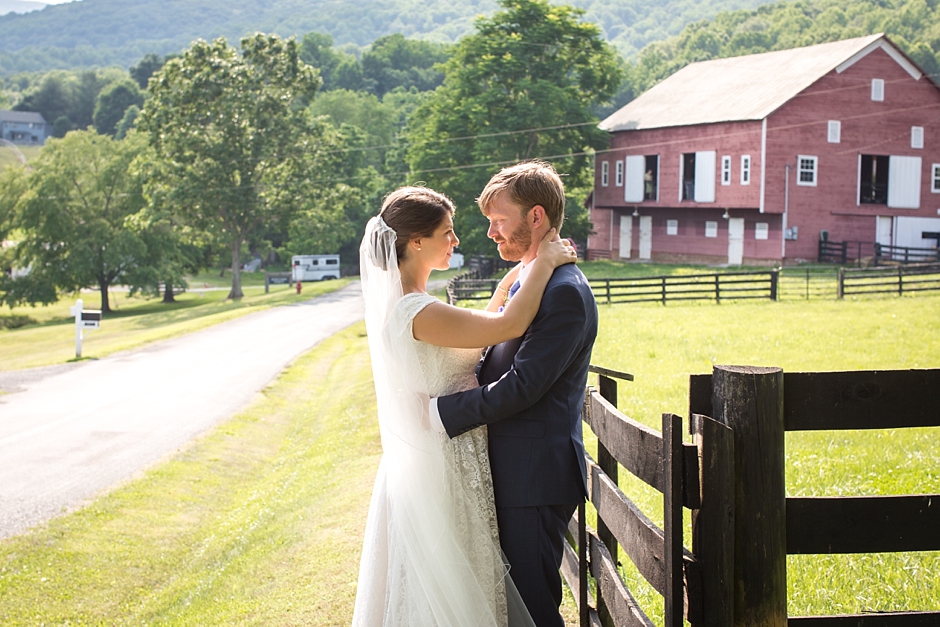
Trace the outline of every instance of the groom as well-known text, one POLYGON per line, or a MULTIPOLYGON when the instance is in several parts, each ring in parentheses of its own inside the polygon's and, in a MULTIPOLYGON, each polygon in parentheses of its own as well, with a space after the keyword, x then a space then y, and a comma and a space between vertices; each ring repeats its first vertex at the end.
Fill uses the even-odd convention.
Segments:
MULTIPOLYGON (((482 425, 488 425, 489 449, 501 546, 510 564, 510 575, 538 627, 565 626, 558 610, 562 597, 560 567, 566 527, 573 513, 586 496, 586 474, 581 426, 581 412, 590 358, 597 331, 597 309, 591 289, 576 264, 557 267, 546 288, 537 316, 522 337, 488 349, 477 372, 481 387, 432 400, 432 418, 451 438, 482 425)), ((561 231, 565 201, 563 185, 552 165, 542 162, 524 162, 502 170, 489 181, 477 202, 490 223, 488 236, 496 242, 502 259, 524 263, 518 282, 525 282, 526 268, 535 258, 541 238, 553 227, 561 231)))

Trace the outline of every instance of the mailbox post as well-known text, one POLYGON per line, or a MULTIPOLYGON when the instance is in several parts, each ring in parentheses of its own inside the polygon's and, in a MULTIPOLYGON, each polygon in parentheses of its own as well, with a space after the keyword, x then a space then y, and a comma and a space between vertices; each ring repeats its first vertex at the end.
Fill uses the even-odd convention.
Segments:
POLYGON ((69 309, 75 320, 75 328, 76 358, 80 358, 82 353, 82 345, 83 333, 85 329, 99 329, 102 315, 100 310, 83 310, 83 299, 78 299, 75 305, 69 309))

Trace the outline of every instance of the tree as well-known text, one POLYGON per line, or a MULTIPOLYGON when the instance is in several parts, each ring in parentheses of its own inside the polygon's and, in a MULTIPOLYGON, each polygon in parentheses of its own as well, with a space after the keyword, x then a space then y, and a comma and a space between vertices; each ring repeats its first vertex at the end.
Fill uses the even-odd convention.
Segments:
POLYGON ((61 73, 49 73, 43 80, 36 90, 27 94, 13 109, 17 111, 26 111, 39 112, 47 122, 52 123, 62 116, 67 116, 71 107, 70 91, 61 73))
POLYGON ((129 68, 129 74, 137 83, 141 90, 146 90, 150 77, 158 71, 164 64, 166 59, 154 53, 148 53, 135 65, 129 68))
POLYGON ((116 139, 123 139, 131 129, 133 129, 136 119, 140 113, 140 109, 136 104, 132 104, 125 112, 123 117, 116 126, 114 135, 116 139))
POLYGON ((147 145, 139 140, 116 141, 91 131, 74 131, 64 138, 49 140, 38 158, 33 163, 33 172, 23 173, 17 185, 19 192, 15 200, 13 226, 22 236, 15 249, 15 261, 18 267, 31 269, 28 275, 9 282, 3 300, 11 306, 17 303, 49 303, 57 300, 57 290, 74 291, 96 284, 101 292, 101 310, 109 313, 109 288, 118 281, 134 285, 153 250, 148 251, 144 234, 126 223, 145 206, 140 179, 132 173, 131 164, 147 145))
POLYGON ((139 108, 143 106, 143 95, 135 82, 128 80, 113 83, 101 91, 96 102, 93 119, 95 128, 102 134, 114 135, 117 126, 122 120, 130 107, 135 106, 139 108))
POLYGON ((138 119, 138 128, 148 134, 159 163, 149 185, 152 197, 174 209, 181 222, 206 233, 208 238, 226 242, 231 255, 232 285, 229 298, 241 298, 241 248, 251 235, 276 223, 286 226, 291 216, 318 196, 315 180, 320 179, 333 149, 331 128, 310 114, 306 106, 321 84, 315 69, 301 61, 297 42, 259 34, 242 40, 242 56, 221 38, 209 43, 197 41, 180 57, 167 63, 150 81, 151 95, 138 119))
MULTIPOLYGON (((408 131, 408 158, 413 178, 419 177, 451 196, 464 211, 458 211, 455 221, 463 252, 481 252, 493 250, 486 237, 486 220, 471 206, 491 175, 503 165, 534 158, 550 158, 565 178, 569 194, 568 215, 584 213, 579 198, 569 196, 580 188, 588 188, 593 177, 590 150, 607 146, 607 133, 599 129, 591 106, 608 100, 620 86, 623 75, 614 50, 602 40, 597 26, 578 20, 584 13, 567 5, 555 6, 544 0, 500 0, 501 10, 489 18, 478 18, 475 33, 460 41, 445 68, 445 81, 412 116, 408 131)), ((588 225, 585 218, 568 222, 564 233, 581 240, 588 225)))
POLYGON ((397 87, 409 88, 413 86, 420 91, 433 90, 442 83, 443 75, 435 66, 446 61, 449 56, 448 47, 430 42, 405 38, 401 33, 395 33, 376 40, 363 55, 361 64, 364 79, 374 84, 373 92, 380 97, 397 87))

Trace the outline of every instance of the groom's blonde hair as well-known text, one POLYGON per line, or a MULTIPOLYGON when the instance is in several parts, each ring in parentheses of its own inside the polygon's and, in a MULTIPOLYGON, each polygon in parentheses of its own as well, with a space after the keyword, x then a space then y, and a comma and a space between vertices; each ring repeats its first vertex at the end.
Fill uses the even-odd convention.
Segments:
POLYGON ((564 220, 565 198, 564 187, 560 177, 554 167, 547 162, 535 160, 523 162, 503 169, 492 177, 477 200, 479 206, 484 215, 488 215, 490 205, 497 196, 504 192, 508 194, 508 198, 522 209, 523 215, 527 214, 535 205, 542 205, 550 224, 560 232, 564 220))

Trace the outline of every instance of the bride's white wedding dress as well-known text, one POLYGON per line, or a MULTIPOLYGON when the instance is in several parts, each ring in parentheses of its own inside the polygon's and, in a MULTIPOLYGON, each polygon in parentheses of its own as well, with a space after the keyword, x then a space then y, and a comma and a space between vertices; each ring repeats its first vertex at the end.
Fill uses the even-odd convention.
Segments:
MULTIPOLYGON (((353 625, 506 625, 507 613, 504 579, 506 570, 498 550, 498 535, 485 427, 451 439, 439 434, 433 438, 441 464, 440 489, 427 496, 443 495, 446 499, 436 513, 440 516, 439 536, 416 553, 409 545, 408 531, 389 524, 389 511, 397 506, 390 496, 408 487, 399 485, 389 491, 389 483, 397 480, 395 471, 389 472, 387 455, 383 457, 376 480, 367 523, 353 625), (427 560, 447 559, 443 569, 427 560), (435 543, 440 543, 440 554, 433 556, 435 543)), ((411 384, 425 387, 432 398, 478 386, 474 371, 480 357, 479 349, 457 349, 436 346, 412 339, 414 353, 420 365, 411 384)), ((402 296, 392 311, 385 331, 392 337, 412 337, 412 320, 424 307, 439 300, 422 292, 402 296)))
POLYGON ((353 622, 354 627, 535 627, 510 578, 499 545, 485 429, 477 429, 452 439, 429 428, 429 398, 477 387, 474 371, 480 355, 478 350, 444 348, 417 341, 413 335, 413 318, 436 299, 424 293, 403 295, 395 245, 396 235, 378 215, 369 221, 360 249, 360 269, 365 305, 365 314, 383 453, 373 491, 365 533, 353 622))

